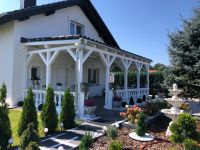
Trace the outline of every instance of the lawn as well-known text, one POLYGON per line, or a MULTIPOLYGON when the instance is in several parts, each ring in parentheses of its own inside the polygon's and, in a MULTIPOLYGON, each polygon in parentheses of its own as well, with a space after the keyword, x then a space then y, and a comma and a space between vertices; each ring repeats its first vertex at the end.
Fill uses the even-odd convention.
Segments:
MULTIPOLYGON (((13 135, 14 144, 11 146, 15 146, 19 144, 20 139, 17 134, 18 126, 18 125, 20 118, 22 110, 18 109, 12 109, 10 110, 9 111, 9 116, 11 123, 12 137, 13 135)), ((40 137, 44 136, 43 133, 43 128, 41 122, 41 118, 40 120, 39 112, 38 115, 39 129, 38 127, 39 135, 40 137)))
MULTIPOLYGON (((20 141, 20 136, 19 138, 17 134, 18 126, 18 125, 20 118, 22 110, 20 109, 10 109, 9 112, 9 116, 11 123, 12 136, 14 141, 13 145, 11 146, 16 146, 18 145, 20 141)), ((38 113, 38 119, 39 125, 38 129, 39 133, 39 136, 42 137, 44 136, 42 124, 40 116, 40 113, 38 113)), ((82 122, 79 120, 74 121, 76 122, 76 126, 81 124, 82 122)), ((57 130, 59 131, 59 126, 57 130)))

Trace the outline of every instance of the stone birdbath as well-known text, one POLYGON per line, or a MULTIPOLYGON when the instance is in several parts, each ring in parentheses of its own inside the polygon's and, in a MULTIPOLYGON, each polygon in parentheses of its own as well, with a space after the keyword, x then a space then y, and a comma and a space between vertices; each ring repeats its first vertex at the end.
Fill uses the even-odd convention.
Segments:
POLYGON ((166 132, 166 135, 169 136, 171 135, 170 126, 173 122, 177 121, 178 115, 184 111, 182 110, 180 110, 179 107, 181 105, 186 102, 186 101, 178 97, 179 94, 182 93, 182 90, 178 89, 178 88, 177 84, 173 84, 173 88, 169 90, 172 95, 173 95, 172 98, 165 98, 164 100, 168 101, 166 102, 172 105, 172 108, 170 109, 162 109, 161 112, 165 114, 167 117, 172 119, 172 121, 170 122, 166 132))

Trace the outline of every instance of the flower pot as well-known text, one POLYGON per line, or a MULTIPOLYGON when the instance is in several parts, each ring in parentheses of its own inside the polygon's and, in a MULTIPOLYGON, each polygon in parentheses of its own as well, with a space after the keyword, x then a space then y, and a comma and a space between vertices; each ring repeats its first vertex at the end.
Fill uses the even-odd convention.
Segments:
POLYGON ((121 101, 113 101, 113 107, 116 108, 120 108, 121 106, 121 101))
POLYGON ((96 111, 96 107, 98 106, 92 106, 90 107, 84 106, 84 113, 87 115, 95 115, 96 111))
POLYGON ((58 86, 57 84, 56 89, 59 91, 61 91, 63 86, 58 86))

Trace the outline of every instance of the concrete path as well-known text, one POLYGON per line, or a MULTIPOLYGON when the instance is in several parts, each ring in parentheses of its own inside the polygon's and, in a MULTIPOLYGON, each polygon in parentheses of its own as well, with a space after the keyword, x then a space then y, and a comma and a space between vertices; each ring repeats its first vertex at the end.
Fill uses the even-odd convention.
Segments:
POLYGON ((61 146, 66 150, 70 150, 74 149, 78 147, 81 141, 81 138, 89 131, 93 138, 97 138, 103 135, 104 134, 103 129, 103 125, 96 124, 92 123, 83 123, 83 124, 73 129, 69 130, 67 130, 63 132, 62 133, 47 137, 41 140, 40 145, 40 149, 43 150, 54 150, 59 149, 57 148, 61 146))

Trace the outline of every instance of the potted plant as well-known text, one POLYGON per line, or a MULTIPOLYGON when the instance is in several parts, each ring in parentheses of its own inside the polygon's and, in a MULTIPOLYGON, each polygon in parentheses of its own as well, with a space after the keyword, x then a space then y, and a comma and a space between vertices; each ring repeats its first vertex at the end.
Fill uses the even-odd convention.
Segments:
POLYGON ((146 116, 145 112, 143 108, 137 105, 134 105, 134 106, 130 108, 127 105, 127 110, 126 112, 122 112, 121 111, 120 116, 123 117, 128 120, 128 124, 127 122, 124 122, 124 125, 130 128, 134 129, 134 131, 129 134, 129 137, 135 140, 140 141, 151 141, 155 138, 146 132, 145 120, 146 116))
POLYGON ((63 86, 64 85, 60 82, 57 82, 56 87, 58 91, 61 91, 63 86))
POLYGON ((93 99, 87 99, 86 101, 85 99, 84 106, 84 110, 85 114, 91 116, 95 116, 96 108, 97 107, 95 103, 95 100, 93 99))
POLYGON ((117 96, 114 96, 113 99, 113 107, 116 108, 120 108, 121 106, 121 101, 122 101, 121 97, 117 96))
POLYGON ((181 110, 183 111, 181 112, 188 112, 190 107, 191 106, 187 103, 184 103, 180 105, 179 108, 181 110))

